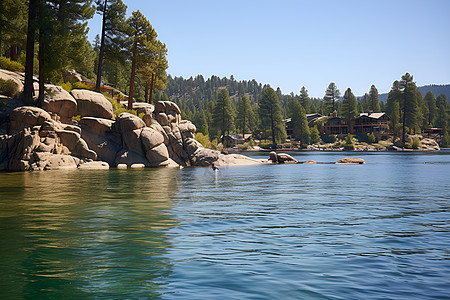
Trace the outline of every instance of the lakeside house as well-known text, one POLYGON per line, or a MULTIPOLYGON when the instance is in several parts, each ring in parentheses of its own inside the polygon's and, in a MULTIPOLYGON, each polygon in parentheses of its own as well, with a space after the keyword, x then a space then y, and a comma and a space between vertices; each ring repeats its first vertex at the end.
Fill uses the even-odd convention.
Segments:
MULTIPOLYGON (((327 119, 318 130, 323 134, 330 135, 336 135, 341 138, 342 138, 348 134, 358 135, 363 134, 369 134, 373 133, 379 139, 385 139, 389 138, 389 133, 388 124, 389 118, 386 113, 361 113, 357 116, 354 117, 349 120, 345 118, 340 117, 335 113, 327 117, 317 113, 311 114, 306 114, 309 127, 313 127, 316 121, 323 119, 327 119)), ((291 118, 289 118, 284 120, 288 137, 295 140, 296 139, 293 133, 292 122, 291 118)))
POLYGON ((229 135, 229 134, 224 136, 224 148, 234 148, 238 146, 238 145, 242 145, 246 142, 249 142, 252 136, 252 134, 244 134, 244 136, 238 135, 229 135))
POLYGON ((352 118, 350 120, 335 116, 329 118, 327 122, 323 124, 322 133, 329 135, 337 135, 341 137, 350 133, 354 135, 369 134, 373 134, 379 139, 387 139, 389 136, 388 124, 389 118, 386 113, 361 113, 357 116, 352 118))

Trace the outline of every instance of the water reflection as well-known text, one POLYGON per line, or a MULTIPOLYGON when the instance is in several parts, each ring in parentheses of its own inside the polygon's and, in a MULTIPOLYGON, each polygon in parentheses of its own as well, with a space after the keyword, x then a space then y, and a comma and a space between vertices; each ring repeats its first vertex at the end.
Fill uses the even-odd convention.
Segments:
POLYGON ((171 271, 171 264, 163 256, 171 246, 164 232, 177 224, 168 212, 171 206, 170 195, 177 191, 176 178, 178 170, 168 169, 146 170, 112 170, 107 172, 87 171, 66 172, 62 171, 4 174, 0 174, 0 237, 2 241, 0 252, 2 259, 0 270, 1 294, 7 298, 44 298, 67 299, 67 294, 74 298, 91 297, 109 298, 118 296, 129 297, 157 297, 163 280, 171 271))

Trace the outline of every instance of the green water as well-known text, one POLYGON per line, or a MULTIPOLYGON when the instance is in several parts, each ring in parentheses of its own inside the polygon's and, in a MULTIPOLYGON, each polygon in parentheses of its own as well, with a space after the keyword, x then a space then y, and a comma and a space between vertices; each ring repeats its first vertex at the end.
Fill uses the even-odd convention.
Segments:
POLYGON ((0 173, 0 299, 449 299, 450 281, 450 151, 435 153, 292 153, 300 162, 312 159, 326 164, 308 165, 278 165, 221 167, 217 173, 208 168, 162 169, 91 171, 87 170, 16 173, 0 173), (329 164, 349 154, 366 159, 366 165, 349 166, 329 164))

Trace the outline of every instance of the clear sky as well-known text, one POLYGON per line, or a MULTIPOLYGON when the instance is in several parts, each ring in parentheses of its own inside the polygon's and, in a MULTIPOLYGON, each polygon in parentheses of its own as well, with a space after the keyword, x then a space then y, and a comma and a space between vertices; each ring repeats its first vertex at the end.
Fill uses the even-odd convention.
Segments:
MULTIPOLYGON (((370 86, 374 84, 380 93, 389 92, 393 82, 407 72, 413 75, 417 85, 450 84, 450 0, 307 0, 229 0, 225 1, 205 0, 185 0, 147 1, 122 0, 128 6, 127 15, 138 9, 144 14, 158 33, 158 38, 167 45, 169 66, 168 74, 187 78, 201 74, 207 79, 212 75, 223 77, 233 75, 237 81, 254 79, 263 84, 269 84, 274 88, 280 87, 284 95, 293 92, 297 95, 301 87, 305 85, 311 97, 323 97, 329 82, 335 82, 342 94, 349 86, 357 97, 369 91, 370 86)), ((101 31, 100 17, 96 16, 90 23, 90 40, 101 31)))

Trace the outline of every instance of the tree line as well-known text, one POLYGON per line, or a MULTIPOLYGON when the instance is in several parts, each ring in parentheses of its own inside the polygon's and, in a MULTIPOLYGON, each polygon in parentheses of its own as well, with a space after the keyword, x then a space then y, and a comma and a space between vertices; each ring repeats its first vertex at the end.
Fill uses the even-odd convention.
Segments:
POLYGON ((130 17, 126 18, 126 5, 120 0, 99 0, 95 1, 73 0, 66 1, 54 0, 50 1, 36 0, 3 0, 0 12, 0 56, 7 54, 11 60, 20 61, 25 67, 25 81, 23 98, 30 102, 33 96, 33 74, 39 74, 39 97, 36 104, 42 108, 44 101, 44 83, 63 83, 63 75, 65 71, 73 69, 96 83, 96 89, 100 90, 101 83, 107 83, 129 95, 128 109, 130 109, 134 98, 149 102, 155 89, 165 89, 166 71, 168 67, 166 45, 157 39, 157 34, 147 18, 139 11, 132 12, 130 17), (86 36, 88 32, 87 22, 96 12, 102 16, 102 30, 91 46, 86 36))
POLYGON ((252 133, 254 138, 266 139, 272 143, 283 143, 286 137, 286 133, 283 119, 291 118, 294 136, 298 137, 302 146, 320 141, 320 124, 310 128, 306 120, 306 114, 315 113, 328 116, 333 113, 345 119, 349 120, 361 113, 374 112, 386 112, 390 118, 389 127, 395 138, 400 137, 404 142, 404 135, 419 133, 426 129, 436 127, 443 128, 444 144, 448 139, 450 108, 445 94, 441 94, 436 98, 432 92, 427 92, 425 97, 419 92, 411 74, 407 73, 399 80, 395 80, 386 103, 379 100, 379 93, 375 85, 370 86, 367 93, 358 98, 353 94, 351 88, 347 88, 342 96, 335 83, 330 83, 326 89, 323 98, 310 98, 307 90, 303 85, 298 94, 291 93, 287 95, 283 94, 279 88, 275 90, 268 85, 263 85, 254 80, 248 81, 236 81, 233 76, 221 78, 213 75, 206 80, 200 75, 187 79, 168 76, 167 87, 164 92, 159 92, 155 101, 169 99, 179 104, 184 118, 193 121, 199 131, 213 139, 219 139, 227 133, 247 134, 252 133))

